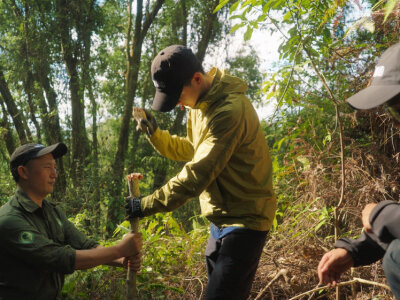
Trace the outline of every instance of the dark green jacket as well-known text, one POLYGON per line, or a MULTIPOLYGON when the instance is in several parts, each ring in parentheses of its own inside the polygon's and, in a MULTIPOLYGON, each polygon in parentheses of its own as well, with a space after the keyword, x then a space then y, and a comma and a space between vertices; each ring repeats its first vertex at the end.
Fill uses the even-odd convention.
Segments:
POLYGON ((95 248, 98 244, 88 238, 80 232, 76 228, 67 218, 61 209, 44 199, 42 209, 29 198, 19 187, 10 201, 0 208, 0 300, 33 299, 57 299, 60 294, 64 280, 64 275, 74 272, 76 250, 95 248))
POLYGON ((187 162, 179 174, 171 179, 162 187, 149 196, 142 198, 141 207, 144 215, 150 215, 157 212, 170 211, 182 205, 191 198, 199 196, 202 214, 219 227, 237 226, 262 231, 269 230, 274 218, 276 207, 276 201, 272 186, 272 165, 268 147, 265 137, 261 129, 258 117, 251 103, 245 95, 247 84, 242 80, 214 68, 208 74, 214 78, 211 87, 207 94, 199 100, 195 107, 189 111, 186 137, 171 136, 168 131, 157 129, 150 141, 157 151, 165 157, 175 160, 187 162))

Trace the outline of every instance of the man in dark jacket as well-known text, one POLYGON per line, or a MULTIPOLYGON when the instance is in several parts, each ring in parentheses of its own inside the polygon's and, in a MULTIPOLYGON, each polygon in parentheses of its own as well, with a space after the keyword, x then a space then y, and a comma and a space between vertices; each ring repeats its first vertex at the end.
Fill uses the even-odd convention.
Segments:
POLYGON ((17 148, 11 156, 10 161, 11 172, 17 184, 17 189, 13 197, 4 205, 0 209, 0 300, 59 299, 64 280, 64 275, 72 273, 76 270, 92 268, 101 264, 108 264, 116 266, 128 266, 136 272, 140 266, 140 252, 142 243, 140 234, 128 234, 116 246, 103 247, 80 232, 76 228, 67 218, 62 210, 57 206, 43 198, 52 192, 57 175, 55 159, 64 155, 67 151, 66 144, 58 143, 48 147, 38 144, 26 144, 17 148))
POLYGON ((211 232, 205 253, 209 280, 206 292, 206 300, 217 299, 242 300, 248 297, 266 237, 274 218, 276 202, 272 187, 272 166, 267 144, 256 113, 250 101, 245 95, 247 84, 242 80, 216 68, 212 68, 208 73, 204 72, 201 64, 190 49, 179 45, 174 45, 162 50, 153 61, 151 70, 156 92, 152 106, 154 110, 166 112, 179 105, 189 108, 186 137, 171 136, 167 130, 159 129, 154 118, 147 111, 147 119, 139 120, 140 125, 144 125, 149 141, 159 153, 168 158, 187 162, 182 170, 162 187, 150 195, 135 199, 128 199, 127 210, 133 216, 146 216, 159 212, 172 211, 194 197, 199 197, 202 214, 211 222, 211 232))
MULTIPOLYGON (((373 203, 367 204, 362 212, 362 219, 364 230, 360 237, 355 240, 347 238, 339 239, 335 244, 335 249, 325 254, 318 265, 318 275, 321 283, 336 285, 342 273, 350 268, 370 264, 383 257, 383 265, 387 281, 396 299, 400 299, 400 206, 398 202, 392 201, 383 201, 377 204, 373 203)), ((376 66, 371 85, 348 99, 347 102, 356 109, 370 109, 381 105, 385 105, 396 127, 400 127, 400 43, 392 46, 383 53, 376 66)))

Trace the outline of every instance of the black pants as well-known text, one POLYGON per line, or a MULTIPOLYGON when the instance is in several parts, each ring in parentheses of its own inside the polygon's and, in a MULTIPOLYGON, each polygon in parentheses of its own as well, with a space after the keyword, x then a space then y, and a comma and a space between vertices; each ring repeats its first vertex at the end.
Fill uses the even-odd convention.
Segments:
POLYGON ((205 253, 207 266, 208 278, 208 282, 205 299, 208 300, 216 299, 221 300, 245 300, 249 295, 262 251, 266 238, 267 232, 248 230, 243 231, 235 231, 220 239, 216 240, 210 235, 205 253))

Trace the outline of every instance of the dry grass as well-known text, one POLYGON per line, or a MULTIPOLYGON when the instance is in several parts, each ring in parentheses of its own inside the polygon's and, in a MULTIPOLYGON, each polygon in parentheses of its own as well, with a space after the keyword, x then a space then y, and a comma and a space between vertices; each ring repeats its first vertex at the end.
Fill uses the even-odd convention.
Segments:
MULTIPOLYGON (((301 154, 302 160, 292 159, 286 167, 287 172, 276 180, 275 189, 278 196, 278 227, 272 231, 263 252, 249 299, 288 299, 318 287, 317 266, 324 253, 332 249, 334 241, 333 208, 339 201, 341 185, 340 155, 337 151, 338 142, 334 140, 323 149, 317 151, 306 139, 298 138, 293 142, 299 145, 294 148, 297 153, 291 153, 293 158, 301 154), (285 270, 284 275, 274 278, 281 270, 285 270)), ((361 233, 362 226, 360 218, 362 209, 365 204, 388 199, 398 201, 400 196, 398 153, 400 148, 399 135, 391 130, 387 119, 383 118, 380 112, 359 115, 357 119, 369 123, 369 129, 373 138, 361 147, 355 136, 346 136, 346 183, 344 205, 339 211, 338 219, 340 228, 339 237, 354 237, 361 233)), ((203 298, 207 282, 206 272, 203 254, 193 257, 194 263, 190 266, 168 266, 168 274, 162 274, 166 278, 164 282, 169 288, 161 293, 164 299, 189 300, 203 298)), ((391 292, 375 285, 356 283, 340 287, 341 299, 392 299, 391 292)), ((372 265, 356 268, 343 274, 342 281, 347 281, 353 278, 360 278, 378 283, 387 284, 380 261, 372 265)), ((301 299, 336 299, 335 289, 326 289, 306 296, 301 299)), ((360 129, 360 124, 355 122, 353 132, 360 129)))
MULTIPOLYGON (((310 163, 307 167, 297 164, 294 168, 297 174, 288 181, 278 185, 278 192, 285 193, 295 196, 289 199, 284 197, 280 204, 283 209, 283 215, 279 226, 272 234, 265 248, 259 267, 252 291, 251 300, 255 298, 279 271, 283 269, 287 269, 287 277, 282 276, 270 286, 260 299, 288 299, 318 286, 317 266, 323 254, 332 248, 334 241, 334 232, 333 217, 328 209, 329 215, 325 215, 327 223, 317 228, 323 219, 324 209, 335 206, 339 201, 341 185, 339 155, 329 154, 331 151, 317 152, 303 139, 304 149, 308 149, 304 155, 310 163)), ((381 138, 372 142, 369 146, 359 147, 351 140, 347 140, 345 165, 346 173, 346 182, 344 206, 339 211, 340 236, 355 236, 361 232, 362 227, 360 218, 362 208, 365 204, 389 199, 398 201, 400 188, 399 179, 400 174, 398 165, 385 148, 389 148, 397 153, 398 134, 394 139, 381 138), (381 141, 386 140, 385 147, 381 141), (391 146, 387 141, 394 142, 391 146)), ((342 277, 342 282, 356 277, 379 283, 386 283, 381 264, 379 261, 373 265, 356 268, 348 272, 342 277)), ((357 299, 392 299, 391 293, 385 289, 371 285, 357 283, 352 286, 357 299)), ((331 289, 304 297, 304 299, 335 299, 335 290, 331 289)), ((350 299, 352 294, 351 285, 340 288, 341 299, 350 299)))

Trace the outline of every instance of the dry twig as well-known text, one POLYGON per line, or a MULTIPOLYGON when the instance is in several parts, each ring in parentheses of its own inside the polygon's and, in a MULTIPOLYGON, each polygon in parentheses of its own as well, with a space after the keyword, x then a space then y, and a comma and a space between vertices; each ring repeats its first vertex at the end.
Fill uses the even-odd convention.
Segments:
MULTIPOLYGON (((337 286, 341 286, 350 285, 356 283, 356 282, 361 283, 373 285, 390 290, 390 287, 384 284, 383 284, 376 282, 367 280, 360 278, 352 278, 354 279, 344 282, 338 283, 337 286)), ((302 298, 302 297, 316 292, 317 291, 325 289, 329 288, 328 287, 327 285, 319 287, 318 287, 311 290, 298 295, 289 299, 289 300, 293 300, 302 298)))
POLYGON ((285 282, 286 280, 288 271, 286 270, 288 269, 281 269, 267 285, 260 291, 254 300, 258 300, 261 299, 262 296, 267 290, 271 285, 274 282, 281 276, 283 276, 285 278, 285 282))

